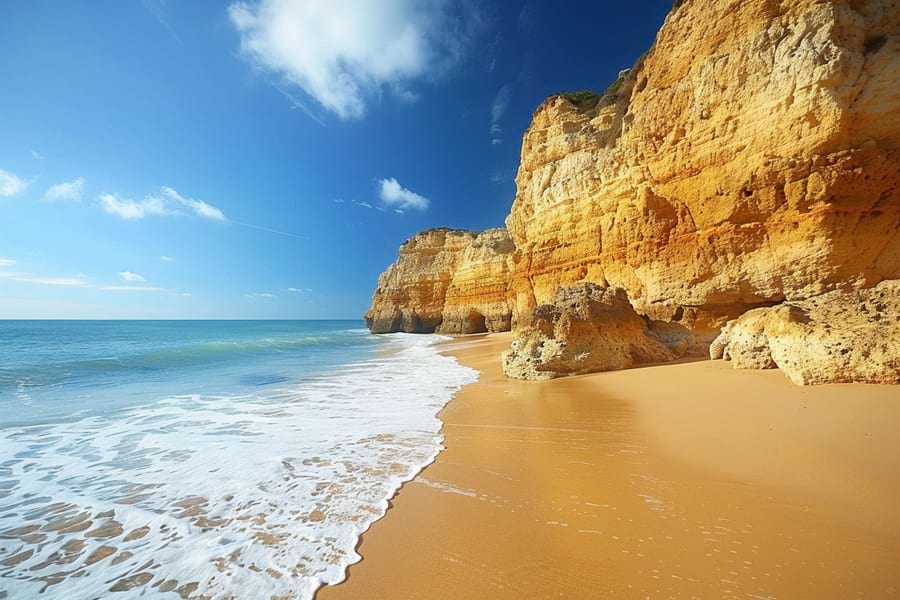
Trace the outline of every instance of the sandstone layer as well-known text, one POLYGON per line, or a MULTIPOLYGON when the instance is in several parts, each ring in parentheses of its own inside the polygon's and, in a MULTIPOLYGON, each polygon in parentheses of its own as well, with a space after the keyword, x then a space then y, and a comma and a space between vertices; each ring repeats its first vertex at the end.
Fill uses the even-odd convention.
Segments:
MULTIPOLYGON (((373 331, 435 331, 469 333, 513 327, 521 333, 519 349, 534 355, 537 331, 548 328, 547 308, 568 285, 591 283, 621 290, 658 339, 678 344, 678 351, 703 356, 726 323, 754 309, 772 308, 765 320, 790 313, 792 308, 836 292, 854 295, 900 276, 900 5, 894 0, 682 0, 675 3, 652 47, 602 94, 581 92, 552 96, 537 109, 523 139, 515 199, 506 223, 511 241, 477 243, 474 232, 425 233, 415 237, 381 279, 367 317, 373 331)), ((876 355, 881 367, 865 367, 861 359, 837 369, 860 369, 860 376, 797 375, 796 381, 888 379, 892 367, 890 352, 876 355)), ((628 362, 620 355, 573 359, 601 366, 628 362)), ((568 344, 563 330, 554 333, 554 343, 568 344)), ((751 327, 750 318, 734 330, 751 327)), ((865 358, 862 346, 850 350, 865 358)), ((819 360, 803 351, 804 360, 819 360)))
POLYGON ((431 333, 437 331, 459 334, 510 330, 511 312, 507 301, 509 285, 509 263, 513 246, 505 229, 491 229, 481 233, 440 228, 421 232, 401 245, 398 258, 379 278, 371 307, 365 316, 369 329, 374 333, 406 332, 411 333, 431 333))
POLYGON ((752 308, 810 297, 835 289, 865 288, 900 276, 900 5, 889 0, 686 0, 673 8, 651 49, 601 97, 585 93, 553 96, 539 107, 524 138, 515 200, 506 223, 517 248, 513 271, 516 315, 524 323, 535 306, 551 301, 559 287, 579 280, 624 288, 639 312, 652 318, 682 323, 708 343, 726 321, 752 308))
POLYGON ((624 369, 641 363, 666 362, 685 352, 686 345, 676 343, 669 347, 653 332, 651 322, 635 312, 624 290, 620 288, 604 288, 588 282, 558 289, 554 303, 539 306, 534 311, 529 325, 519 331, 509 350, 503 353, 503 370, 508 376, 521 379, 548 379, 565 375, 624 369))
POLYGON ((809 300, 749 311, 736 320, 728 323, 710 347, 710 358, 731 360, 735 368, 762 369, 779 367, 796 385, 855 382, 900 384, 900 281, 886 281, 871 289, 852 292, 831 292, 809 300))

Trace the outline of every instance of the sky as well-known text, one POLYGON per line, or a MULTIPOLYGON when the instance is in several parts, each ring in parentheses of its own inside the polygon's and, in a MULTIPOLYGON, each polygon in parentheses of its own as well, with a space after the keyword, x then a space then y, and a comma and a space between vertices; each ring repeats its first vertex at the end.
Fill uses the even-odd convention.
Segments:
POLYGON ((379 273, 395 259, 400 243, 420 230, 440 226, 479 230, 502 225, 513 200, 521 140, 535 108, 550 94, 585 89, 601 91, 650 46, 672 0, 565 2, 529 0, 257 0, 233 1, 99 0, 78 3, 47 0, 9 0, 0 9, 0 318, 127 318, 296 319, 359 318, 367 308, 379 273))

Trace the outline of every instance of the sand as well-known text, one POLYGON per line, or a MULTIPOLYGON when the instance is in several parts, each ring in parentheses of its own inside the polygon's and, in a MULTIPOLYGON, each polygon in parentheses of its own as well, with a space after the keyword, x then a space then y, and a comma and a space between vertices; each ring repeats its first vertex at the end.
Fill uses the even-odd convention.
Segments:
POLYGON ((359 549, 364 559, 350 568, 347 582, 320 590, 318 599, 405 599, 652 598, 831 599, 899 597, 900 566, 900 387, 854 385, 795 387, 778 371, 737 371, 725 362, 696 361, 542 382, 508 381, 500 372, 499 353, 510 341, 508 334, 456 339, 445 347, 449 353, 483 373, 478 383, 465 387, 443 412, 446 451, 395 497, 388 514, 364 535, 359 549))

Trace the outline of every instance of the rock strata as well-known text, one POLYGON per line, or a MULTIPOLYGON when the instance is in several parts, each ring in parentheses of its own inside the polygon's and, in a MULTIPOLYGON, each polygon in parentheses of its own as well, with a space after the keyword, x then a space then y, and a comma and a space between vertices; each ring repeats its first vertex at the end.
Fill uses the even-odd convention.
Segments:
POLYGON ((883 280, 900 278, 900 15, 896 2, 887 0, 700 0, 679 2, 667 18, 652 48, 604 94, 577 93, 552 96, 538 108, 523 139, 516 197, 506 224, 518 249, 513 269, 515 308, 523 323, 536 305, 552 301, 559 287, 582 280, 625 289, 639 313, 689 327, 708 344, 726 321, 752 308, 811 297, 833 289, 870 287, 883 280))
POLYGON ((653 331, 651 322, 636 313, 622 288, 602 288, 596 284, 584 283, 558 289, 554 303, 539 306, 534 309, 529 325, 518 331, 510 349, 503 356, 503 369, 508 376, 521 379, 547 379, 567 375, 623 369, 642 363, 663 362, 671 360, 684 351, 686 345, 675 342, 670 347, 653 331))
POLYGON ((509 330, 511 323, 511 311, 507 302, 509 281, 509 261, 513 246, 505 229, 492 229, 481 233, 463 230, 440 228, 424 231, 414 236, 401 245, 398 258, 379 278, 371 307, 365 316, 369 329, 374 333, 406 332, 411 333, 431 333, 436 331, 459 334, 509 330))
POLYGON ((367 319, 373 332, 393 331, 467 333, 515 328, 519 334, 507 361, 513 377, 543 377, 623 367, 664 357, 658 343, 674 356, 706 354, 726 323, 733 322, 714 347, 741 366, 780 366, 798 383, 896 380, 893 348, 854 332, 896 331, 862 313, 869 290, 894 288, 883 281, 900 280, 900 11, 895 0, 687 0, 676 2, 651 48, 603 93, 579 92, 552 96, 537 109, 523 139, 516 194, 504 229, 482 233, 447 230, 425 231, 403 245, 398 260, 381 276, 367 319), (855 324, 842 343, 832 337, 846 325, 826 321, 831 317, 855 324))
POLYGON ((710 347, 710 358, 731 360, 735 368, 754 369, 780 368, 795 384, 802 385, 855 382, 900 384, 900 281, 886 281, 868 290, 845 292, 832 292, 804 301, 786 303, 775 307, 755 309, 728 323, 710 347))

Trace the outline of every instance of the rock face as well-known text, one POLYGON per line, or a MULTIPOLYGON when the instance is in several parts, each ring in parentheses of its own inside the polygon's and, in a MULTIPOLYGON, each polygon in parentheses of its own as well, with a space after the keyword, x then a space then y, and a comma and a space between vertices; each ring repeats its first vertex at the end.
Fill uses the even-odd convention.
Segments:
MULTIPOLYGON (((519 336, 506 362, 513 376, 542 377, 615 368, 662 357, 660 342, 672 354, 704 355, 725 324, 746 313, 716 344, 739 365, 780 366, 797 382, 896 380, 893 346, 878 346, 850 330, 840 344, 825 327, 829 318, 850 318, 828 307, 851 305, 874 289, 894 290, 888 280, 900 280, 900 14, 897 0, 679 0, 670 12, 652 48, 600 95, 584 92, 552 96, 537 109, 523 140, 515 199, 506 222, 510 240, 501 229, 481 234, 443 230, 426 231, 405 244, 396 263, 383 274, 367 317, 372 331, 437 331, 460 333, 517 328, 519 336)), ((875 335, 876 326, 860 313, 859 329, 875 335)))
POLYGON ((895 0, 684 0, 671 11, 652 48, 601 97, 583 93, 551 97, 538 108, 523 141, 515 202, 506 223, 518 250, 513 268, 516 315, 524 323, 535 306, 551 301, 560 287, 579 280, 625 288, 639 313, 687 326, 708 344, 726 321, 756 307, 814 296, 835 289, 866 288, 900 275, 900 10, 895 0))
POLYGON ((676 343, 670 348, 653 331, 650 321, 636 313, 622 288, 602 288, 589 282, 559 289, 554 303, 539 306, 534 309, 530 324, 519 331, 510 349, 503 356, 503 369, 508 376, 523 379, 546 379, 566 375, 623 369, 642 363, 670 361, 685 350, 676 343))
POLYGON ((736 320, 728 323, 710 348, 710 358, 731 360, 735 368, 762 369, 778 367, 797 385, 851 382, 882 383, 900 383, 900 281, 886 281, 871 289, 853 292, 831 292, 809 300, 749 311, 736 320))
POLYGON ((515 248, 505 228, 487 230, 477 235, 465 251, 455 270, 446 295, 443 311, 443 320, 437 332, 452 334, 464 334, 507 331, 511 329, 512 314, 509 302, 510 270, 512 254, 515 248))
POLYGON ((505 229, 493 229, 480 233, 469 231, 440 228, 421 232, 401 245, 398 258, 379 278, 371 308, 365 315, 369 329, 374 333, 406 332, 411 333, 431 333, 437 330, 450 333, 471 333, 509 330, 511 321, 511 312, 507 302, 509 279, 508 263, 513 247, 505 229))

